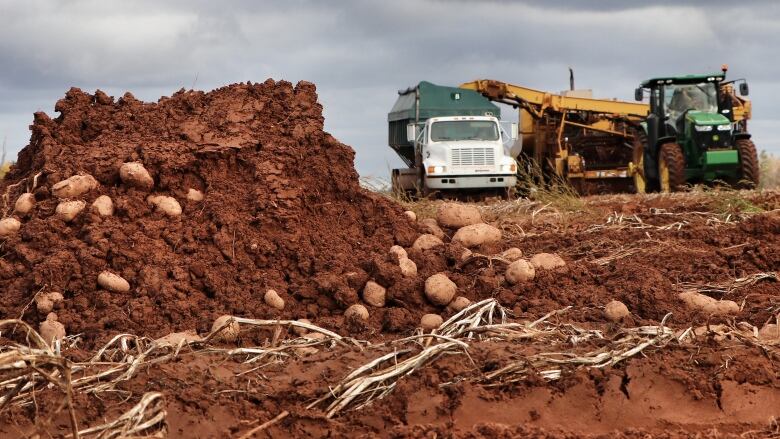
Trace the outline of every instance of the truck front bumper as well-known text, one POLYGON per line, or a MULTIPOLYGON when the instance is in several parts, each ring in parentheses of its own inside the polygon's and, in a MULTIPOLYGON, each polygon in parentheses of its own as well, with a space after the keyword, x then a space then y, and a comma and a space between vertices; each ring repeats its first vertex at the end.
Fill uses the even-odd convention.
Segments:
POLYGON ((514 187, 517 183, 517 178, 515 174, 492 174, 488 175, 452 175, 430 176, 425 176, 426 186, 431 189, 439 189, 443 190, 450 189, 471 189, 494 188, 505 188, 514 187))

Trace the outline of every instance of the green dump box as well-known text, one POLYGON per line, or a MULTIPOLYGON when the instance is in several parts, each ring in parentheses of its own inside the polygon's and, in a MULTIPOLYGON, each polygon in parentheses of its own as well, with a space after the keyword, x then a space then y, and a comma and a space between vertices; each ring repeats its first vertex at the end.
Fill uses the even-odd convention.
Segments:
POLYGON ((419 96, 419 120, 420 124, 433 117, 456 116, 493 116, 500 119, 500 109, 476 91, 437 85, 423 80, 417 86, 398 92, 399 96, 388 115, 389 131, 389 144, 394 150, 409 167, 414 167, 415 160, 414 143, 407 140, 407 125, 415 122, 418 115, 417 101, 419 96))

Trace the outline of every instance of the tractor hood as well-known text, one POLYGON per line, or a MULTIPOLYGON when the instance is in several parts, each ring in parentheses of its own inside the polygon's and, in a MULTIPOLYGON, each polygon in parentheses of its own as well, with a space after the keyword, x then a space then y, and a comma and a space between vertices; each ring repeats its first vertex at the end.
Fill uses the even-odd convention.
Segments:
POLYGON ((695 125, 703 126, 710 125, 723 125, 730 124, 730 120, 721 114, 717 113, 713 113, 698 111, 689 111, 686 116, 687 120, 695 125))

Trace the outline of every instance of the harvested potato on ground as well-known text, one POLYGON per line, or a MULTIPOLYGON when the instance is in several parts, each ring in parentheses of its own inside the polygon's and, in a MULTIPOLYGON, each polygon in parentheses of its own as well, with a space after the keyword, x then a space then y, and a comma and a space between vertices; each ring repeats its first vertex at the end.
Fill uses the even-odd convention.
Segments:
POLYGON ((455 234, 452 239, 452 242, 457 242, 464 246, 469 248, 478 246, 484 244, 491 244, 499 242, 501 238, 501 231, 496 227, 483 223, 479 223, 460 228, 455 234))
POLYGON ((46 318, 46 320, 40 323, 39 329, 39 333, 46 343, 53 345, 55 340, 61 340, 66 337, 66 331, 64 325, 58 321, 58 316, 54 313, 49 313, 46 318))
POLYGON ((471 301, 467 298, 463 296, 459 296, 454 298, 452 302, 448 305, 448 310, 452 312, 458 312, 464 309, 471 304, 471 301))
POLYGON ((231 315, 222 315, 216 319, 212 325, 211 331, 214 332, 224 325, 227 325, 212 338, 217 341, 234 342, 237 340, 240 330, 240 325, 235 321, 231 315))
POLYGON ((629 316, 630 312, 625 304, 617 300, 613 300, 608 303, 605 307, 604 312, 605 317, 609 320, 613 322, 618 322, 629 316))
POLYGON ((278 310, 283 310, 285 306, 285 302, 274 289, 270 289, 265 292, 264 297, 264 302, 268 305, 278 310))
POLYGON ((416 265, 413 261, 408 258, 403 258, 399 260, 399 265, 401 272, 404 277, 415 277, 418 271, 416 265))
POLYGON ((412 221, 416 221, 417 219, 416 213, 412 211, 408 210, 404 212, 404 215, 412 221))
POLYGON ((421 317, 420 325, 422 329, 427 331, 436 329, 440 327, 443 323, 443 319, 440 315, 436 314, 426 314, 421 317))
POLYGON ((40 314, 45 315, 53 311, 53 310, 56 305, 64 300, 64 298, 62 294, 58 292, 49 292, 47 293, 43 293, 36 295, 34 299, 36 304, 36 309, 40 314))
POLYGON ((3 237, 12 235, 18 232, 21 226, 21 222, 15 218, 11 217, 7 217, 0 220, 0 236, 4 236, 3 237))
POLYGON ((437 209, 437 223, 445 227, 452 228, 459 228, 474 224, 481 223, 482 220, 480 212, 475 206, 456 203, 444 203, 437 209))
POLYGON ((157 345, 164 346, 178 347, 180 344, 185 345, 192 342, 198 342, 203 340, 203 338, 197 334, 195 330, 187 330, 187 331, 172 333, 154 340, 157 345))
POLYGON ((452 281, 443 273, 438 273, 431 276, 425 281, 425 294, 431 303, 436 305, 445 306, 449 304, 455 296, 457 289, 456 284, 452 281))
POLYGON ((373 281, 368 281, 364 287, 363 292, 363 300, 370 305, 376 307, 384 307, 386 302, 386 289, 382 286, 373 281))
POLYGON ((424 251, 444 244, 442 240, 433 235, 429 234, 423 234, 417 238, 413 244, 413 248, 422 251, 424 251))
POLYGON ((154 185, 154 181, 150 174, 143 164, 138 162, 128 162, 121 165, 119 170, 120 178, 125 185, 148 191, 151 190, 154 185))
POLYGON ((65 222, 71 222, 83 211, 86 206, 85 202, 81 200, 76 200, 72 201, 64 201, 59 203, 56 208, 55 211, 56 216, 65 222))
POLYGON ((565 266, 566 264, 564 260, 560 256, 556 254, 544 253, 540 253, 533 256, 530 260, 531 264, 538 270, 549 270, 565 266))
POLYGON ((703 294, 691 291, 679 293, 678 297, 685 303, 688 308, 695 310, 699 310, 712 315, 722 315, 735 314, 739 312, 739 306, 736 302, 729 300, 718 300, 703 294))
POLYGON ((175 217, 181 215, 182 209, 180 205, 176 199, 172 197, 168 196, 155 195, 151 195, 147 197, 147 202, 155 206, 156 210, 166 215, 171 217, 175 217))
POLYGON ((368 311, 366 307, 360 304, 354 304, 349 307, 345 310, 344 315, 345 319, 350 320, 354 319, 363 320, 363 321, 368 320, 369 316, 368 311))
POLYGON ((32 211, 35 205, 35 198, 34 194, 30 193, 22 193, 17 199, 14 206, 14 213, 22 216, 27 214, 32 211))
POLYGON ((186 199, 190 201, 199 202, 203 200, 204 199, 204 195, 201 191, 196 189, 190 188, 187 193, 186 195, 186 199))
POLYGON ((107 271, 103 271, 98 275, 97 282, 99 286, 109 291, 113 292, 124 293, 129 291, 130 287, 129 282, 120 276, 111 272, 107 271))
POLYGON ((114 215, 114 207, 112 199, 106 195, 101 195, 95 199, 91 207, 92 211, 103 217, 110 216, 114 215))
POLYGON ((523 252, 519 248, 513 247, 504 251, 500 254, 501 258, 502 258, 511 262, 515 261, 523 257, 523 252))
POLYGON ((98 187, 98 182, 90 174, 81 174, 72 176, 53 185, 51 191, 54 196, 61 199, 73 198, 77 198, 98 187))
MULTIPOLYGON (((302 327, 296 326, 292 326, 292 330, 296 335, 301 336, 302 336, 308 333, 308 329, 302 327)), ((297 321, 303 323, 309 324, 313 323, 310 320, 303 318, 299 319, 297 319, 297 321)))
POLYGON ((432 234, 440 239, 444 239, 445 235, 443 231, 439 226, 435 219, 431 218, 427 218, 420 221, 420 223, 423 227, 423 228, 427 230, 428 234, 432 234))
POLYGON ((506 280, 511 284, 515 284, 532 280, 535 276, 535 268, 530 262, 524 259, 520 259, 513 262, 507 267, 505 275, 506 280))
POLYGON ((394 256, 399 262, 401 259, 408 258, 408 254, 404 248, 398 245, 393 245, 390 249, 390 254, 394 256))

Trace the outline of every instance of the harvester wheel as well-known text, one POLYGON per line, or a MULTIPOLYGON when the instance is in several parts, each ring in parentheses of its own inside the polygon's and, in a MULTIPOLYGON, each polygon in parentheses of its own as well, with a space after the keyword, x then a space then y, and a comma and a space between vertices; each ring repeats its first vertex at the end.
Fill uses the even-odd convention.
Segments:
POLYGON ((751 139, 740 139, 736 141, 740 161, 737 186, 741 188, 750 189, 758 187, 760 176, 758 158, 755 145, 751 139))
POLYGON ((680 190, 685 183, 685 159, 681 147, 676 143, 666 143, 661 146, 659 153, 659 176, 661 192, 668 193, 674 191, 680 190))
POLYGON ((645 164, 644 155, 646 140, 646 136, 643 131, 638 130, 634 135, 632 164, 633 162, 633 174, 634 186, 636 193, 643 194, 647 192, 648 188, 648 184, 645 169, 645 164))

